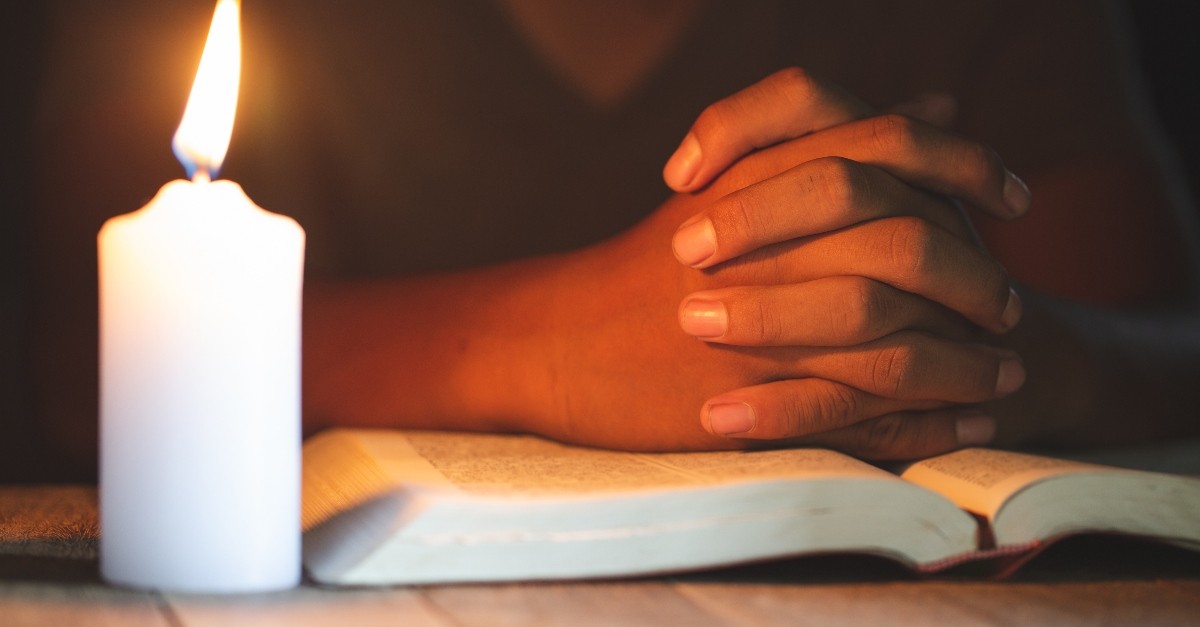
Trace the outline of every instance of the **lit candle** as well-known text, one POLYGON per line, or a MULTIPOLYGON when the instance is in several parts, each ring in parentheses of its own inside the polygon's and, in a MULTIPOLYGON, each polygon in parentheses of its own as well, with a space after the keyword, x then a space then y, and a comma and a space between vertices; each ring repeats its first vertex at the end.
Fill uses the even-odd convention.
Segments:
POLYGON ((240 60, 239 7, 236 0, 219 0, 193 88, 173 146, 193 179, 168 182, 142 210, 110 219, 99 232, 101 426, 100 467, 101 573, 108 581, 127 586, 189 592, 244 592, 280 589, 297 585, 300 572, 299 487, 300 467, 300 317, 304 232, 292 219, 259 209, 234 181, 213 181, 228 146, 236 103, 240 60))

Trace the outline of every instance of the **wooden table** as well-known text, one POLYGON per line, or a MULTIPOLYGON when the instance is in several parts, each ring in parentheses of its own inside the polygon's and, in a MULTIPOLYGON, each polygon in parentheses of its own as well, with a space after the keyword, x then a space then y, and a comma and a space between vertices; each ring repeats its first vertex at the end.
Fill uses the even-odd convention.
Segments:
POLYGON ((240 625, 402 625, 406 626, 545 625, 687 625, 939 625, 1200 625, 1200 554, 1119 538, 1078 538, 1052 548, 1008 581, 991 581, 963 572, 922 579, 885 560, 856 556, 821 556, 677 576, 613 581, 346 589, 325 589, 308 583, 284 593, 242 596, 188 596, 119 589, 103 584, 98 575, 95 487, 87 486, 41 487, 0 487, 0 625, 140 625, 233 627, 240 625))

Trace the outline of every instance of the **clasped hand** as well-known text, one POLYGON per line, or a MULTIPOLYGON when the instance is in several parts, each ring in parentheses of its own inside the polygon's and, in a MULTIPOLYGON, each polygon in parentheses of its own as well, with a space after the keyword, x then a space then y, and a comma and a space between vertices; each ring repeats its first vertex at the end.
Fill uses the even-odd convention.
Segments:
POLYGON ((678 313, 682 330, 705 341, 747 346, 827 347, 806 361, 829 363, 811 370, 813 376, 772 382, 731 391, 709 400, 703 408, 704 427, 716 434, 747 438, 791 438, 859 424, 837 443, 874 455, 905 452, 916 444, 937 448, 987 441, 992 429, 984 415, 951 411, 904 415, 879 412, 920 409, 923 400, 931 404, 984 402, 1011 393, 1022 384, 1025 375, 1017 355, 978 343, 970 323, 995 334, 1009 331, 1020 318, 1020 303, 1002 267, 981 249, 954 198, 1006 219, 1022 215, 1030 205, 1027 188, 990 150, 899 114, 872 117, 866 107, 791 68, 712 106, 702 114, 664 170, 664 178, 677 191, 698 190, 743 156, 708 193, 715 197, 709 207, 688 219, 672 237, 679 262, 722 276, 722 265, 760 266, 760 283, 691 293, 678 313))
POLYGON ((995 423, 972 405, 1009 395, 1024 383, 1025 373, 1018 354, 988 344, 987 337, 1013 329, 1021 315, 1021 304, 1003 267, 982 248, 959 203, 1005 220, 1021 216, 1029 207, 1029 192, 992 151, 909 115, 879 114, 797 69, 783 70, 703 111, 665 168, 664 179, 679 193, 633 232, 596 248, 625 286, 599 280, 592 286, 597 302, 625 303, 624 314, 642 319, 617 337, 610 318, 594 317, 595 340, 624 351, 620 364, 605 358, 601 345, 588 350, 593 389, 568 388, 560 409, 569 417, 582 405, 603 404, 602 416, 629 414, 628 401, 656 401, 631 427, 567 425, 565 438, 636 448, 729 448, 771 443, 802 443, 830 446, 870 458, 911 458, 989 441, 995 423), (669 238, 677 270, 652 271, 659 258, 634 268, 635 249, 663 247, 669 238), (663 291, 678 304, 674 329, 662 324, 663 291), (625 392, 603 393, 616 367, 629 379, 625 392))

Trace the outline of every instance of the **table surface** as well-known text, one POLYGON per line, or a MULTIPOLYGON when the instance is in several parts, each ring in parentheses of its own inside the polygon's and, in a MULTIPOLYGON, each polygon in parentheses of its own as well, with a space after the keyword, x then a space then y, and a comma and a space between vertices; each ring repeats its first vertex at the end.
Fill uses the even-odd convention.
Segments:
POLYGON ((104 584, 98 575, 96 493, 94 486, 0 487, 0 625, 138 625, 191 626, 377 624, 416 626, 659 625, 905 625, 1200 625, 1200 553, 1115 536, 1071 539, 1049 549, 1008 580, 995 581, 962 572, 922 578, 887 560, 850 555, 808 557, 691 574, 630 580, 346 589, 329 589, 307 583, 287 592, 238 596, 196 596, 121 589, 104 584))

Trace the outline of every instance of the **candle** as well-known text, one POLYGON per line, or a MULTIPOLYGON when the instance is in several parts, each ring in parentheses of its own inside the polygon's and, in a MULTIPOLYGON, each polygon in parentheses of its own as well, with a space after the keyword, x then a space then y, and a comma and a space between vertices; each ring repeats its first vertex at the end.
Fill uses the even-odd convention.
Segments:
POLYGON ((299 488, 300 476, 300 309, 304 232, 292 219, 259 209, 233 181, 213 180, 228 146, 236 102, 240 57, 238 3, 234 0, 219 0, 188 104, 172 145, 193 179, 168 182, 143 209, 107 221, 98 235, 100 298, 100 558, 102 575, 110 582, 126 586, 188 592, 250 592, 296 586, 300 572, 299 488))

